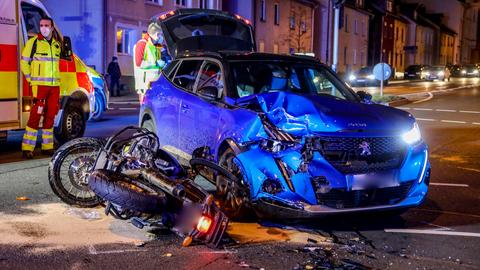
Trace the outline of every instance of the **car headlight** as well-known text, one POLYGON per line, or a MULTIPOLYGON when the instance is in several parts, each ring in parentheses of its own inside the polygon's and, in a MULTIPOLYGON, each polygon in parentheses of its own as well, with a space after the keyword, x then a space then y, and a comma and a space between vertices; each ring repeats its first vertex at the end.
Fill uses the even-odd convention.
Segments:
POLYGON ((422 139, 420 130, 417 123, 415 122, 412 129, 402 134, 402 139, 407 143, 411 145, 416 143, 418 142, 422 139))
POLYGON ((480 72, 478 70, 474 70, 473 72, 474 74, 478 74, 480 72))
POLYGON ((354 81, 356 78, 356 76, 354 75, 350 75, 349 77, 349 81, 354 81))
POLYGON ((468 72, 466 70, 462 70, 461 72, 462 74, 466 74, 468 72))
POLYGON ((370 80, 376 79, 375 78, 375 76, 373 75, 369 75, 366 77, 370 80))
POLYGON ((440 71, 439 73, 438 71, 438 76, 444 76, 444 71, 440 71))

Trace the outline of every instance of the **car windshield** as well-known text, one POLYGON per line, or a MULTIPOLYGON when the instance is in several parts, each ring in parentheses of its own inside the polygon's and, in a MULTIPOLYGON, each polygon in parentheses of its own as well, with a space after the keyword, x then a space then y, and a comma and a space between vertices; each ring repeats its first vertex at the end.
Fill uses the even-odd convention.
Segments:
POLYGON ((359 75, 368 75, 373 73, 373 68, 371 67, 365 67, 361 68, 358 72, 359 75))
POLYGON ((274 91, 278 91, 291 92, 301 94, 309 94, 327 96, 338 99, 354 101, 358 101, 357 96, 330 71, 322 66, 301 64, 290 62, 268 61, 231 61, 231 70, 233 75, 234 85, 234 98, 250 96, 256 94, 274 91))

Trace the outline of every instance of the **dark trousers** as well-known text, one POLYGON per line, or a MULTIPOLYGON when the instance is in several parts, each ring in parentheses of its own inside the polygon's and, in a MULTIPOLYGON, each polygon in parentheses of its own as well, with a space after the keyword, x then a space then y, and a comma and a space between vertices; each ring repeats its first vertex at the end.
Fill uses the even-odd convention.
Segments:
POLYGON ((109 86, 110 96, 121 96, 120 95, 120 81, 119 83, 120 78, 118 77, 110 77, 110 88, 109 86), (115 94, 116 92, 116 95, 115 94))

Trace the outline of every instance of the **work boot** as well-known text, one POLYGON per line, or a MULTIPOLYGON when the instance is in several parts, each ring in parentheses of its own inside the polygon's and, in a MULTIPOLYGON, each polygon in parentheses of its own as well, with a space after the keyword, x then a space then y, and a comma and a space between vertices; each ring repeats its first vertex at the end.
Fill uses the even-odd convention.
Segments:
POLYGON ((42 155, 51 156, 54 154, 54 150, 52 149, 48 149, 50 150, 41 150, 42 155))
POLYGON ((25 159, 33 159, 34 155, 33 156, 33 151, 22 151, 22 157, 25 159))

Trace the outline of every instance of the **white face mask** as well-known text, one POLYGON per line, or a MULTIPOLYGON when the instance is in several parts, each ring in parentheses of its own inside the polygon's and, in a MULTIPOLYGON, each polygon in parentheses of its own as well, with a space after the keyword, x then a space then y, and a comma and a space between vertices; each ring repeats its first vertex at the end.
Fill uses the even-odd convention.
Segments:
POLYGON ((51 28, 49 27, 41 27, 40 30, 41 34, 46 38, 48 38, 50 36, 51 32, 51 28))

